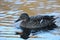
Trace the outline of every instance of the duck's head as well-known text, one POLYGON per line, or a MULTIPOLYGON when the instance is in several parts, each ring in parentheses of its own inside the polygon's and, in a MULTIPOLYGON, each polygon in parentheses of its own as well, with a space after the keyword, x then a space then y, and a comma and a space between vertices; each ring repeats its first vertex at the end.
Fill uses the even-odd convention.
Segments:
POLYGON ((19 19, 14 22, 16 22, 21 21, 19 20, 26 21, 29 19, 29 15, 26 13, 22 13, 19 18, 19 19))

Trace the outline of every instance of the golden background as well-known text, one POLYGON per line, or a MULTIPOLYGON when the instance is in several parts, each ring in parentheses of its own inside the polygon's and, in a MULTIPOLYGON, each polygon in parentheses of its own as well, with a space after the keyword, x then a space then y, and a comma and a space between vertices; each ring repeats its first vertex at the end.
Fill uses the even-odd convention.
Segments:
MULTIPOLYGON (((40 13, 52 13, 52 12, 59 12, 60 13, 60 0, 11 0, 11 1, 8 1, 8 0, 5 1, 4 0, 0 0, 0 11, 6 11, 5 13, 9 11, 16 11, 16 10, 20 10, 20 11, 27 12, 29 15, 35 15, 40 13), (20 4, 18 2, 20 2, 20 4), (18 2, 17 1, 18 1, 18 2), (17 2, 17 3, 16 2, 17 2), (7 11, 6 10, 7 10, 7 11)), ((19 14, 21 13, 19 12, 19 14)))

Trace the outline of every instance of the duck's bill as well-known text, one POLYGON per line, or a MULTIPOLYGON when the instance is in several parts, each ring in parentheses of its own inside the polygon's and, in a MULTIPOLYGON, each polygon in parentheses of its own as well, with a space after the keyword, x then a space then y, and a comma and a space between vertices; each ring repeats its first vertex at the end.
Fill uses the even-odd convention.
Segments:
POLYGON ((19 19, 14 22, 16 22, 20 21, 20 19, 19 19))

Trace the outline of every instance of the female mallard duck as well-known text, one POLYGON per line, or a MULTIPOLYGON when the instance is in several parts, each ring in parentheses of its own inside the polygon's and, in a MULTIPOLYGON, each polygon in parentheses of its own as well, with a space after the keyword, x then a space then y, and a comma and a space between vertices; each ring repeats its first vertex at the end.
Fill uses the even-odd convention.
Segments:
POLYGON ((31 30, 34 30, 36 32, 41 30, 46 31, 51 30, 57 27, 54 21, 56 19, 52 17, 55 17, 53 16, 42 16, 40 15, 28 17, 30 16, 26 13, 24 13, 20 15, 19 19, 14 22, 17 22, 21 20, 23 21, 21 23, 20 26, 23 31, 22 36, 21 34, 21 38, 25 39, 29 38, 29 36, 31 32, 31 30))

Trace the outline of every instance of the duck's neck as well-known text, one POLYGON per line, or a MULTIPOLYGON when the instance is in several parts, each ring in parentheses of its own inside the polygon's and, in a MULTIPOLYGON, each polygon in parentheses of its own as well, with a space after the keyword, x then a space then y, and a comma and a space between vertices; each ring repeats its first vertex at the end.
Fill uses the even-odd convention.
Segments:
POLYGON ((29 22, 30 20, 30 18, 29 18, 24 22, 29 22))

